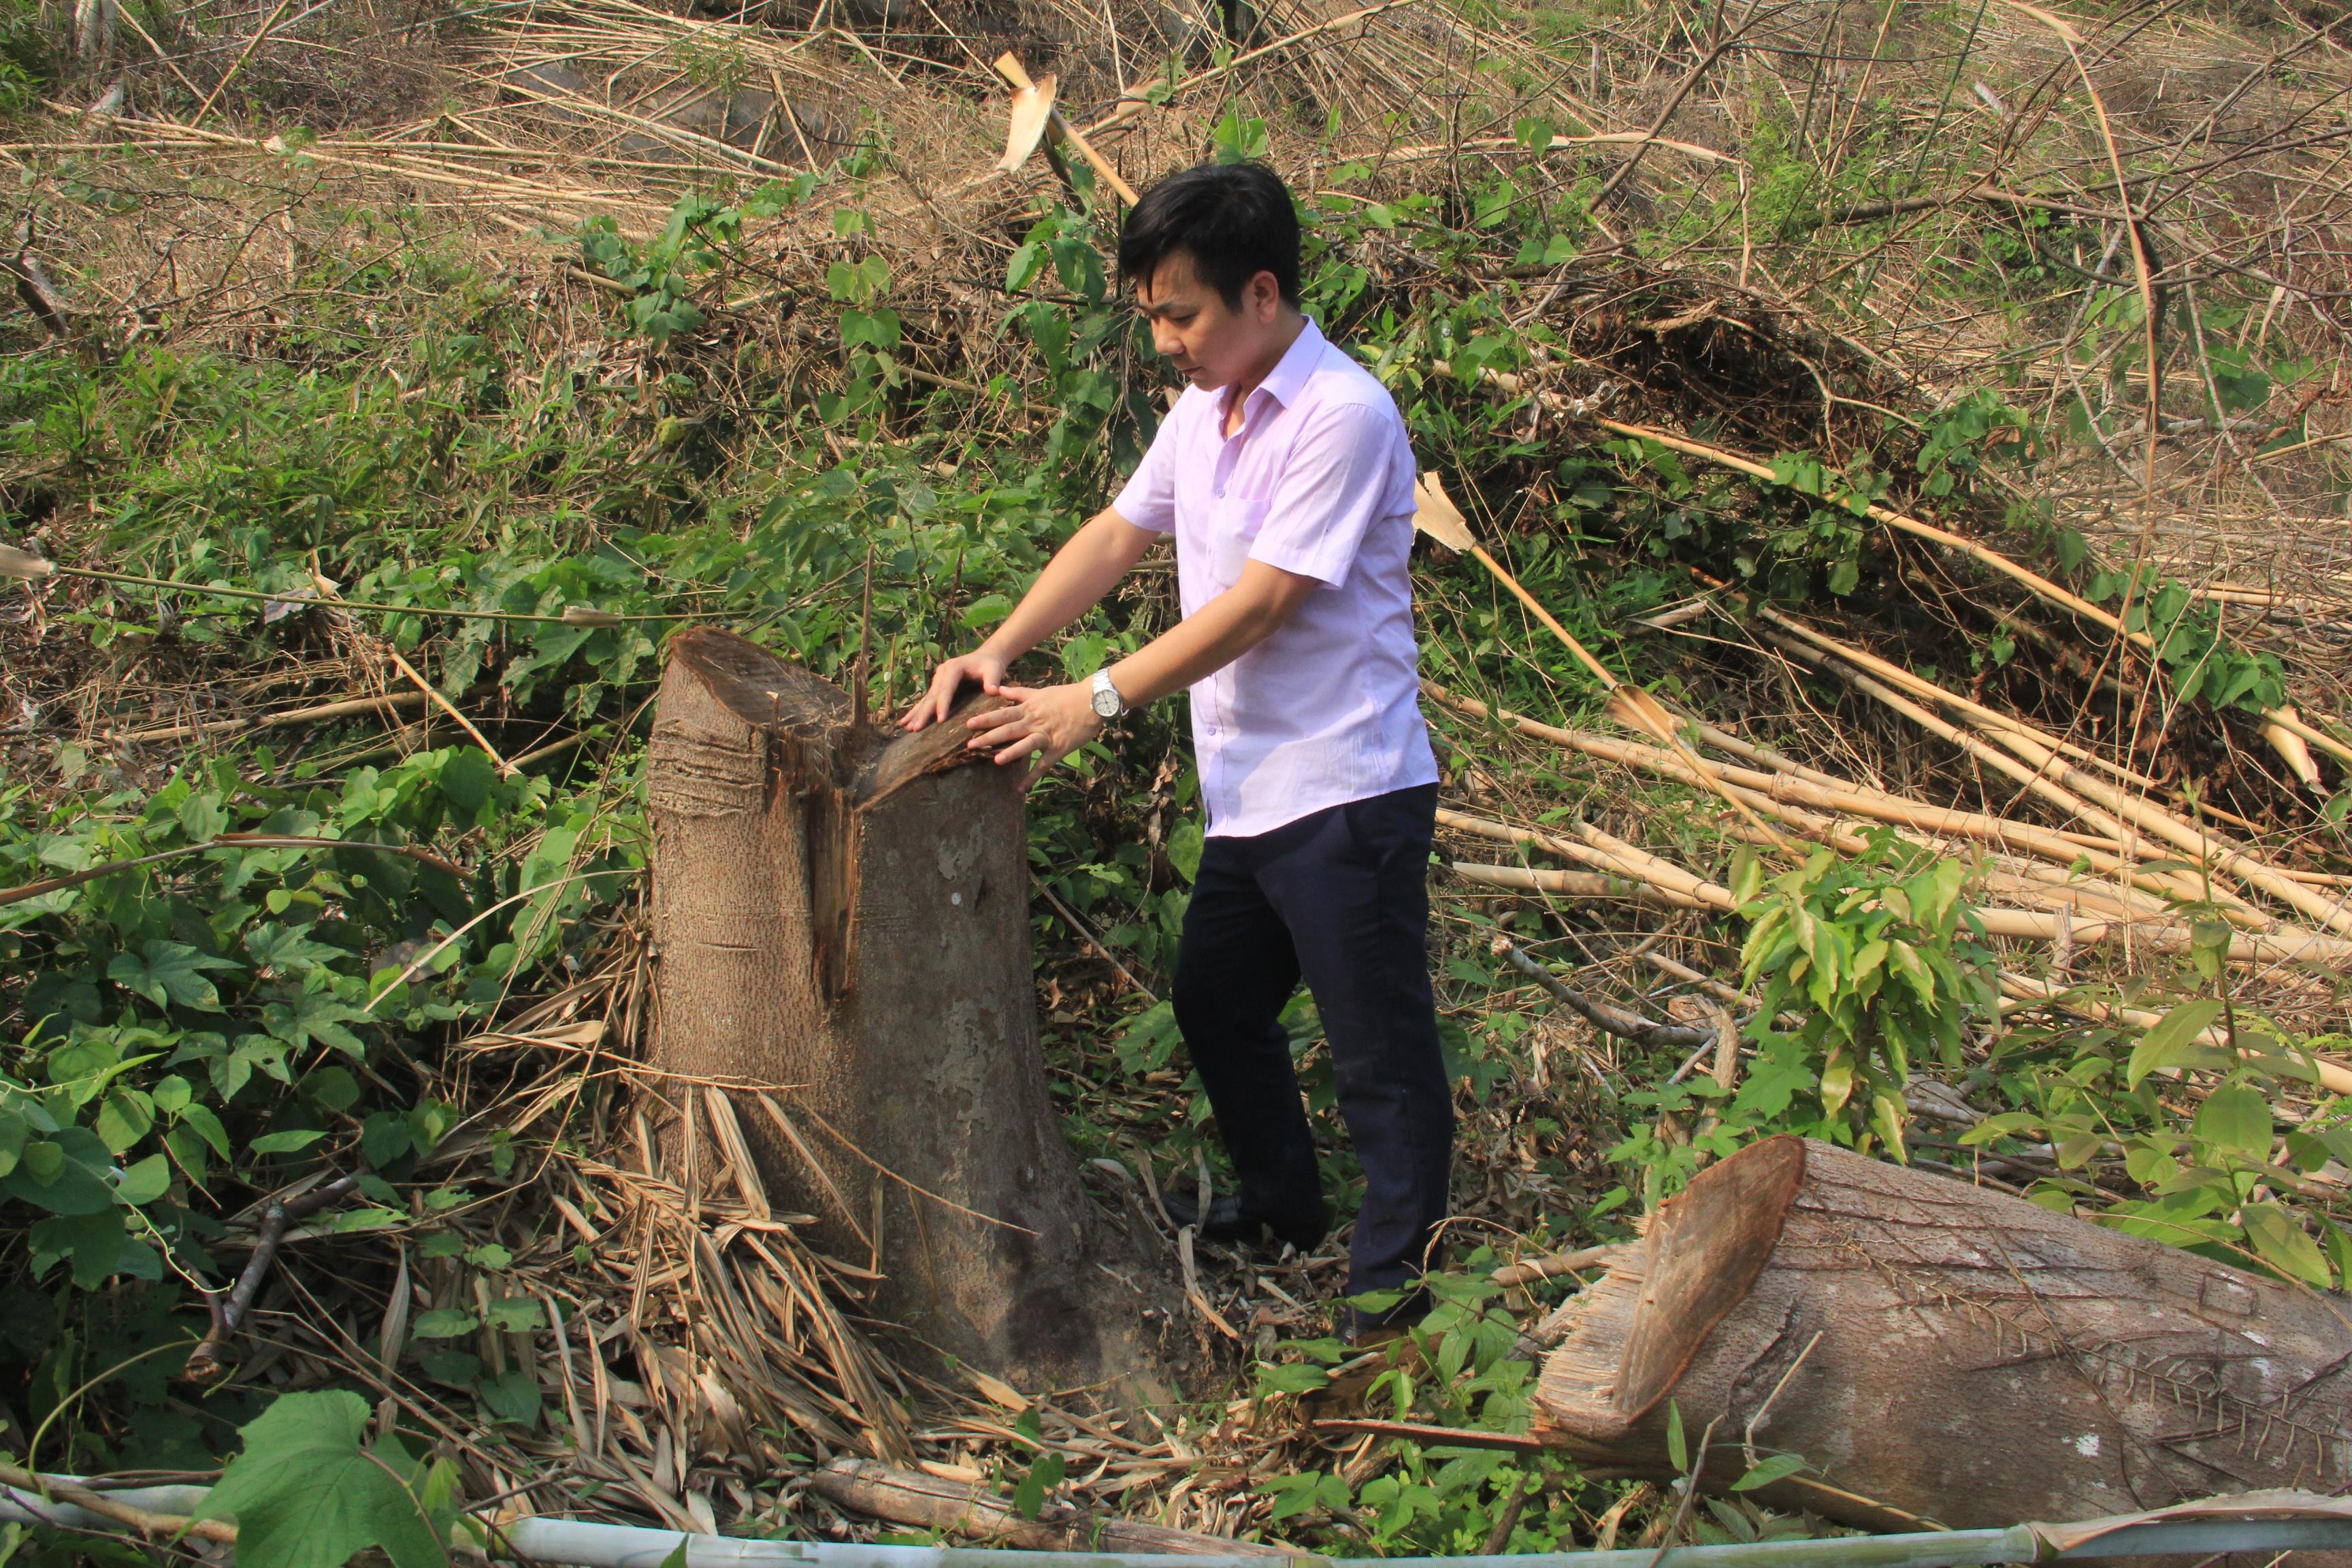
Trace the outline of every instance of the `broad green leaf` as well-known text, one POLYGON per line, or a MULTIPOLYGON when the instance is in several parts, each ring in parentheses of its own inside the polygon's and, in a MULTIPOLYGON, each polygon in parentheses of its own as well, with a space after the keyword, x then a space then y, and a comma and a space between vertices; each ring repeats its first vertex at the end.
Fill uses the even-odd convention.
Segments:
POLYGON ((1841 1051, 1832 1055, 1822 1069, 1819 1091, 1825 1111, 1833 1116, 1841 1110, 1852 1094, 1854 1081, 1854 1064, 1849 1056, 1841 1051))
POLYGON ((2134 1048, 2126 1072, 2126 1087, 2136 1089, 2148 1074, 2168 1068, 2220 1065, 2227 1061, 2221 1054, 2200 1045, 2197 1037, 2222 1014, 2222 1003, 2211 998, 2200 998, 2179 1005, 2147 1030, 2134 1048))
POLYGON ((121 1204, 134 1205, 146 1204, 161 1196, 169 1186, 170 1173, 168 1163, 162 1153, 152 1155, 127 1168, 116 1187, 116 1197, 121 1204))
POLYGON ((1303 1363, 1260 1366, 1257 1380, 1262 1390, 1277 1393, 1304 1394, 1321 1389, 1329 1384, 1329 1374, 1322 1368, 1303 1363))
POLYGON ((1034 1519, 1037 1517, 1046 1495, 1063 1479, 1066 1462, 1063 1455, 1057 1451, 1042 1454, 1031 1466, 1027 1473, 1016 1488, 1013 1499, 1013 1510, 1023 1519, 1034 1519))
POLYGON ((2241 1223, 2260 1256, 2287 1277, 2318 1288, 2326 1288, 2330 1282, 2330 1269, 2316 1243, 2305 1232, 2297 1219, 2276 1203, 2258 1203, 2246 1205, 2240 1213, 2241 1223))
POLYGON ((60 1215, 34 1224, 29 1229, 36 1274, 46 1270, 58 1258, 69 1259, 75 1288, 92 1291, 118 1274, 149 1281, 162 1278, 161 1255, 127 1234, 119 1210, 99 1213, 60 1215))
POLYGON ((220 1158, 229 1158, 230 1145, 226 1131, 216 1114, 209 1107, 192 1101, 180 1113, 181 1121, 203 1138, 220 1158))
POLYGON ((1187 817, 1171 827, 1166 841, 1166 850, 1170 862, 1189 883, 1195 879, 1204 847, 1203 831, 1198 823, 1187 817))
POLYGON ((487 1314, 488 1320, 495 1327, 512 1332, 527 1331, 541 1326, 542 1320, 540 1303, 527 1297, 512 1297, 499 1300, 489 1303, 487 1314))
POLYGON ((2255 1160, 2266 1156, 2272 1142, 2272 1116, 2269 1102, 2259 1091, 2242 1085, 2230 1085, 2213 1090, 2197 1113, 2194 1125, 2198 1138, 2255 1160))
POLYGON ((221 1011, 218 991, 204 972, 240 969, 236 962, 212 957, 187 944, 149 939, 138 955, 119 952, 109 964, 107 977, 161 1006, 175 1005, 208 1011, 221 1011))
POLYGON ((479 1326, 478 1320, 461 1308, 440 1308, 428 1310, 419 1315, 411 1327, 412 1336, 421 1339, 453 1339, 472 1331, 479 1326))
POLYGON ((348 1022, 371 1021, 366 1010, 342 1003, 329 992, 306 990, 283 992, 284 1000, 270 1003, 263 1007, 263 1025, 270 1035, 298 1048, 311 1041, 364 1058, 365 1045, 342 1025, 348 1022))
POLYGON ((1677 1472, 1687 1475, 1689 1471, 1689 1457, 1683 1422, 1677 1403, 1670 1400, 1666 1438, 1669 1459, 1677 1472))
POLYGON ((92 1128, 111 1152, 121 1155, 139 1144, 154 1126, 151 1101, 145 1094, 119 1089, 107 1095, 92 1128))
POLYGON ((358 1394, 339 1391, 286 1394, 243 1430, 244 1448, 204 1501, 200 1517, 234 1519, 238 1527, 238 1568, 341 1568, 356 1552, 381 1546, 398 1568, 445 1568, 448 1560, 407 1488, 360 1446, 370 1408, 358 1394))
POLYGON ((528 1427, 537 1426, 542 1407, 541 1386, 535 1374, 519 1366, 499 1376, 482 1380, 476 1390, 482 1404, 496 1418, 528 1427))
POLYGON ((110 1153, 96 1135, 84 1127, 63 1127, 48 1138, 27 1143, 18 1167, 1 1184, 10 1195, 58 1215, 92 1215, 114 1207, 116 1191, 108 1178, 111 1166, 110 1153))

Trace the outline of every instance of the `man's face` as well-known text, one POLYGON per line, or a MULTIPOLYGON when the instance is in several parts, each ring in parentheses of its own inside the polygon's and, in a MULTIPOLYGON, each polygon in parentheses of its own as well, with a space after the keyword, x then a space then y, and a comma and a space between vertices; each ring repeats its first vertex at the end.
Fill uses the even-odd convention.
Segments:
POLYGON ((1198 387, 1213 390, 1265 372, 1270 360, 1279 358, 1281 307, 1280 289, 1270 272, 1259 272, 1244 288, 1240 310, 1230 308, 1217 290, 1199 279, 1191 255, 1181 251, 1164 257, 1151 277, 1138 286, 1137 300, 1151 325, 1155 347, 1198 387))

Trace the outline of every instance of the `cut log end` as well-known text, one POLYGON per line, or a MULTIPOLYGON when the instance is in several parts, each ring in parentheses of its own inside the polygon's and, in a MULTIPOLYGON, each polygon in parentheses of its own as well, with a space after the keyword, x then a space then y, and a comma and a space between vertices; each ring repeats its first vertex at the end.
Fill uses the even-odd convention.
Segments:
POLYGON ((1669 1410, 1686 1432, 1717 1431, 1702 1481, 1719 1490, 1746 1473, 1748 1453, 1796 1455, 1807 1468, 1754 1491, 1759 1500, 1877 1530, 2104 1518, 2220 1493, 2285 1487, 2335 1492, 2352 1481, 2352 1304, 1968 1184, 1784 1135, 1755 1145, 1698 1175, 1596 1284, 1563 1307, 1537 1399, 1547 1437, 1587 1460, 1667 1477, 1669 1410))

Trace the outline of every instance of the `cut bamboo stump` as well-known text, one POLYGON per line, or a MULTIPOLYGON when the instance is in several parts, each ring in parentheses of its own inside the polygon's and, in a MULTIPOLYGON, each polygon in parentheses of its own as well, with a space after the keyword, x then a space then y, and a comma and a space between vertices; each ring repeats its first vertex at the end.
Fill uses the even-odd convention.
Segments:
MULTIPOLYGON (((908 736, 858 719, 849 695, 738 636, 700 628, 674 638, 656 710, 649 768, 659 1007, 653 1065, 673 1106, 691 1105, 692 1082, 774 1087, 732 1094, 732 1123, 756 1157, 766 1188, 813 1216, 816 1246, 872 1273, 871 1313, 910 1331, 920 1344, 1034 1388, 1170 1371, 1160 1349, 1171 1305, 1139 1247, 1087 1200, 1049 1093, 1039 1047, 1028 919, 1026 844, 1019 772, 966 749, 967 728, 953 721, 908 736)), ((669 1142, 682 1166, 698 1156, 684 1130, 669 1142)))
POLYGON ((1543 1436, 1587 1459, 1668 1477, 1668 1411, 1676 1408, 1691 1446, 1715 1423, 1702 1485, 1719 1491, 1747 1472, 1745 1447, 1802 1457, 1810 1469, 1759 1490, 1761 1500, 1871 1529, 1916 1529, 1922 1520, 1962 1529, 2118 1514, 2264 1487, 2343 1491, 2352 1468, 2352 1299, 2290 1285, 1972 1185, 1785 1135, 1761 1142, 1700 1173, 1596 1284, 1555 1315, 1560 1347, 1547 1359, 1538 1397, 1543 1436))

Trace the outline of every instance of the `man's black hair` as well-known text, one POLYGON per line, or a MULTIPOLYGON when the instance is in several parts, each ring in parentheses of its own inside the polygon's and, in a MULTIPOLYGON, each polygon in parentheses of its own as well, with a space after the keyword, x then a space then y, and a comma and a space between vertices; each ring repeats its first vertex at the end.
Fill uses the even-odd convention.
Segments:
POLYGON ((1300 232, 1291 197, 1282 180, 1263 163, 1206 163, 1167 176, 1150 188, 1126 218, 1118 246, 1118 267, 1125 282, 1139 287, 1150 279, 1162 260, 1179 251, 1190 257, 1199 279, 1218 292, 1231 310, 1240 310, 1244 286, 1261 270, 1274 275, 1283 301, 1296 309, 1300 303, 1300 232))

